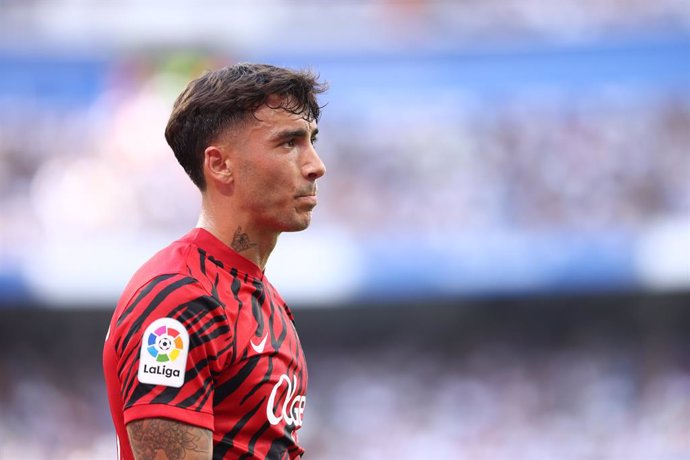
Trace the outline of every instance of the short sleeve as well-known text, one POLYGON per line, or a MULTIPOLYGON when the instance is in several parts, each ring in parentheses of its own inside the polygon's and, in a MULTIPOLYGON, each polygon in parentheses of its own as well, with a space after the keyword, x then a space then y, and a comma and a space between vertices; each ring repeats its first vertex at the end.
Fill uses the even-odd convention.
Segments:
POLYGON ((150 418, 166 418, 213 430, 214 421, 212 408, 215 377, 232 357, 232 331, 223 305, 213 296, 208 293, 198 281, 191 277, 179 274, 160 276, 150 281, 135 294, 116 322, 117 337, 115 344, 119 381, 123 403, 125 424, 137 419, 150 418))

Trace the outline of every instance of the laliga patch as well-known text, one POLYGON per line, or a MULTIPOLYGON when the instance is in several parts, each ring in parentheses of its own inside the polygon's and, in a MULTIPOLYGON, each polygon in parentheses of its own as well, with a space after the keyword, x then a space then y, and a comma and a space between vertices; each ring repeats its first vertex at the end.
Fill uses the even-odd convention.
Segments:
POLYGON ((175 387, 179 388, 183 385, 184 381, 187 358, 189 347, 189 336, 187 331, 179 321, 171 318, 160 318, 149 325, 143 334, 140 355, 140 362, 138 372, 138 380, 142 383, 175 387))

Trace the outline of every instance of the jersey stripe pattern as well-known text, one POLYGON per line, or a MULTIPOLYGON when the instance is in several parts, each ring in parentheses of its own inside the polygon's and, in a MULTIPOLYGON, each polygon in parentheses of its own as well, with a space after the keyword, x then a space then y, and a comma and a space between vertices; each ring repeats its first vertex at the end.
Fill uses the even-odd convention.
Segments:
MULTIPOLYGON (((125 289, 112 318, 104 348, 104 370, 109 401, 122 460, 134 460, 126 431, 126 423, 145 418, 165 418, 212 430, 214 444, 213 459, 298 459, 304 453, 298 442, 297 431, 302 424, 308 378, 305 359, 290 310, 260 269, 203 229, 195 229, 157 254, 138 271, 125 289), (139 380, 142 365, 151 360, 147 351, 154 339, 146 332, 149 325, 163 318, 173 319, 185 329, 189 337, 183 384, 177 387, 163 383, 144 383, 139 380)), ((162 374, 171 370, 162 365, 154 367, 162 374)))

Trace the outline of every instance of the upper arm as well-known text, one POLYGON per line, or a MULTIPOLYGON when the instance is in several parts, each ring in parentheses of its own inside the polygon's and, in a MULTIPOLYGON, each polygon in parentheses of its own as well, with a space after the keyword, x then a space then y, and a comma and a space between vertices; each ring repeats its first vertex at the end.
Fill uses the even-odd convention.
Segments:
POLYGON ((141 419, 165 418, 212 430, 214 426, 213 410, 214 378, 231 358, 233 339, 231 327, 223 306, 216 298, 209 296, 199 283, 190 277, 175 275, 147 285, 144 293, 131 302, 132 306, 125 309, 125 316, 113 337, 116 357, 114 365, 121 398, 124 424, 141 419), (166 343, 158 342, 158 338, 164 338, 166 343), (188 337, 178 344, 180 337, 188 337))
POLYGON ((132 451, 136 460, 211 460, 213 448, 211 431, 203 428, 172 420, 157 418, 150 418, 132 421, 127 426, 127 431, 132 451))

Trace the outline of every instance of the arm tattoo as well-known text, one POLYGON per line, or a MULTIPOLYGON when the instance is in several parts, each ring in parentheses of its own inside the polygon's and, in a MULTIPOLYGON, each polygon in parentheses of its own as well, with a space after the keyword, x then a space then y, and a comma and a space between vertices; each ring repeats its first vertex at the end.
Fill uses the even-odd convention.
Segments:
POLYGON ((247 233, 243 233, 241 227, 238 227, 234 234, 231 246, 235 251, 240 252, 249 248, 257 246, 257 243, 253 243, 251 242, 247 233))
POLYGON ((165 460, 173 460, 211 458, 212 448, 212 434, 209 430, 166 419, 143 419, 128 423, 127 429, 132 450, 137 460, 154 460, 159 458, 158 453, 165 453, 165 460), (192 453, 207 454, 209 456, 196 456, 192 453))

